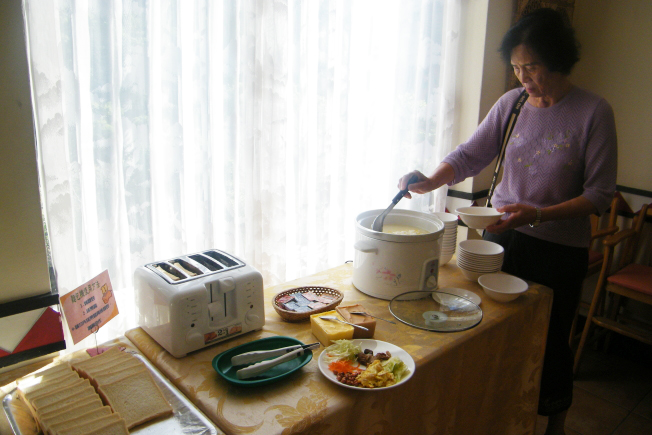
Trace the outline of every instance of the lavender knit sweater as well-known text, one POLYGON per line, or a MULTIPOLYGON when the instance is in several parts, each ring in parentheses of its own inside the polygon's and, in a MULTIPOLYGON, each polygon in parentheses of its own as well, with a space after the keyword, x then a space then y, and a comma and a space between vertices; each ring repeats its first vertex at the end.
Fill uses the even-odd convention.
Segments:
MULTIPOLYGON (((494 208, 518 202, 541 208, 559 203, 581 196, 587 198, 601 214, 608 208, 615 190, 617 167, 617 139, 613 111, 605 99, 575 86, 561 101, 547 108, 537 108, 527 103, 523 107, 508 143, 502 179, 496 188, 492 202, 494 208)), ((502 133, 507 123, 513 104, 523 89, 519 88, 509 91, 501 97, 469 140, 452 151, 443 161, 454 167, 455 177, 451 185, 477 174, 495 158, 500 150, 502 133)), ((541 239, 569 246, 588 247, 590 240, 590 221, 588 217, 544 222, 536 228, 521 226, 517 230, 541 239)))

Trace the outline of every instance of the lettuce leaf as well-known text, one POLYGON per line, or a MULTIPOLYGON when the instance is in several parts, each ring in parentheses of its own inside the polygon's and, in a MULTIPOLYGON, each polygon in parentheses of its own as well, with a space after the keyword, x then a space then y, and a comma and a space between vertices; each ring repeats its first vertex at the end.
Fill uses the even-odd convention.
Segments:
POLYGON ((325 353, 324 361, 327 363, 340 360, 349 360, 354 362, 358 353, 362 352, 360 345, 355 345, 349 340, 342 339, 344 340, 336 340, 329 346, 325 348, 323 352, 325 353))
POLYGON ((405 376, 410 372, 405 363, 399 358, 395 356, 393 356, 389 359, 381 362, 384 369, 389 372, 393 373, 396 382, 398 382, 405 376))

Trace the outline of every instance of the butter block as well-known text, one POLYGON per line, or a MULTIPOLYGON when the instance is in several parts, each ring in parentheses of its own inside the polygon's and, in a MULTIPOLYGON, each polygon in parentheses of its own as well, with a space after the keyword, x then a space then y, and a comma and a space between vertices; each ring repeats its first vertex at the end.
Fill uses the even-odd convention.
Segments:
POLYGON ((354 328, 354 333, 353 338, 373 338, 375 332, 376 320, 371 316, 355 314, 351 314, 351 312, 368 312, 362 305, 356 304, 357 305, 343 306, 338 306, 336 309, 345 321, 367 328, 368 332, 359 328, 354 328))
POLYGON ((310 316, 311 327, 313 335, 320 341, 323 346, 329 346, 334 340, 347 339, 352 339, 354 335, 354 327, 332 320, 324 320, 319 317, 322 316, 334 316, 344 321, 344 318, 334 310, 331 311, 314 314, 310 316))

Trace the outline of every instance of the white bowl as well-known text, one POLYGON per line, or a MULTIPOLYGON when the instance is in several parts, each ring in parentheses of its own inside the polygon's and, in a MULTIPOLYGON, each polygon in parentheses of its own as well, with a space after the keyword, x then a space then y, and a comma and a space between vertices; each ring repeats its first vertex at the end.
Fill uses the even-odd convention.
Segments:
POLYGON ((476 272, 484 274, 496 273, 501 271, 501 266, 486 267, 482 267, 470 266, 465 264, 458 261, 457 266, 471 272, 476 272))
POLYGON ((449 226, 456 227, 458 223, 458 218, 455 214, 443 212, 434 212, 436 213, 432 213, 443 222, 445 226, 449 226))
POLYGON ((471 206, 473 207, 462 207, 457 209, 456 212, 467 226, 472 229, 484 229, 488 226, 498 222, 504 214, 496 211, 495 209, 488 207, 471 206))
POLYGON ((471 281, 477 281, 480 277, 486 273, 487 272, 476 272, 468 270, 458 265, 459 268, 467 279, 471 281))
POLYGON ((503 261, 503 257, 491 258, 468 258, 458 253, 458 258, 460 261, 469 265, 484 266, 498 266, 502 265, 503 261))
POLYGON ((448 263, 451 259, 453 255, 452 253, 447 253, 449 254, 443 253, 440 256, 440 260, 439 265, 441 266, 448 263))
POLYGON ((481 275, 477 280, 489 297, 500 302, 508 302, 514 300, 528 289, 528 284, 523 280, 517 277, 507 274, 499 273, 481 275))
POLYGON ((496 243, 484 240, 464 240, 459 243, 459 249, 469 254, 475 254, 481 256, 498 256, 504 254, 504 248, 500 245, 496 243))

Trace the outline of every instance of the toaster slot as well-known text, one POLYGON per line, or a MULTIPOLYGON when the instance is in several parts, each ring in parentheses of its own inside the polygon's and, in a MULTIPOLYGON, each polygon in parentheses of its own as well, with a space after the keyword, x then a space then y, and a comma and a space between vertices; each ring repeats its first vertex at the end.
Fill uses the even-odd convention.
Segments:
POLYGON ((190 277, 198 276, 203 274, 203 272, 193 265, 182 259, 175 259, 170 261, 171 265, 180 270, 185 274, 190 277))
POLYGON ((197 254, 193 255, 188 256, 193 260, 205 267, 209 270, 211 271, 215 271, 223 269, 223 267, 222 266, 211 259, 204 256, 202 255, 197 254))
POLYGON ((238 315, 236 303, 236 284, 231 277, 225 279, 212 282, 207 284, 206 287, 210 296, 210 302, 208 305, 209 318, 211 327, 215 327, 223 325, 236 319, 238 315))
POLYGON ((166 263, 157 263, 152 265, 155 270, 169 281, 177 281, 187 278, 180 271, 170 265, 166 263))
POLYGON ((217 251, 206 251, 202 254, 212 258, 228 268, 231 268, 239 265, 239 263, 223 254, 217 251))

